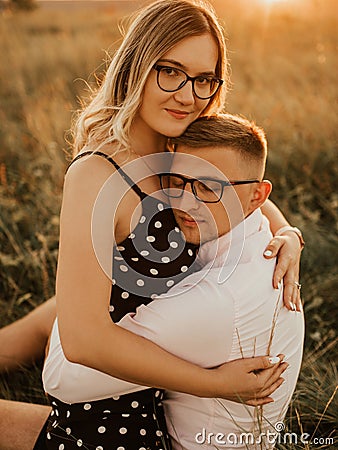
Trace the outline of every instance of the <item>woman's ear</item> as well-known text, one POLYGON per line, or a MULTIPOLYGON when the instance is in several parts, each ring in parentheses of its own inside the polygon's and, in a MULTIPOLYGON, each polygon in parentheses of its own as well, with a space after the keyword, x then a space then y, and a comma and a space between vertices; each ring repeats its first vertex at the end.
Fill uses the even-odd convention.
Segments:
POLYGON ((264 180, 254 185, 254 190, 252 194, 252 198, 250 204, 250 206, 251 212, 263 205, 264 202, 266 201, 270 194, 272 190, 272 183, 268 180, 264 180))

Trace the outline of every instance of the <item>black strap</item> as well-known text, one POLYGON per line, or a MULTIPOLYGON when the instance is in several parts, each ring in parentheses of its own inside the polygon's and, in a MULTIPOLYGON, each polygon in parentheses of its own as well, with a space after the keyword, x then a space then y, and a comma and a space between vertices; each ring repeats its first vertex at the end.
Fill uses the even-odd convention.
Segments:
POLYGON ((98 151, 86 151, 76 156, 71 162, 68 166, 66 170, 66 174, 71 165, 76 161, 87 155, 97 155, 103 157, 111 163, 113 164, 116 169, 120 174, 122 177, 130 186, 141 199, 141 200, 148 196, 147 195, 147 194, 142 191, 138 186, 113 159, 108 155, 102 152, 98 151))

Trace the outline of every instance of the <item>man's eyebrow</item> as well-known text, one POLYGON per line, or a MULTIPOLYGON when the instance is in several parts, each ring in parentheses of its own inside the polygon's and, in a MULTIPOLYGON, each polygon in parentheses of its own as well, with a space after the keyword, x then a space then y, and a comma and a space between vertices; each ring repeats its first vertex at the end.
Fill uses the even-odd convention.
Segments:
MULTIPOLYGON (((161 59, 157 62, 160 63, 168 63, 174 65, 183 70, 186 71, 188 70, 186 66, 179 62, 171 59, 161 59)), ((210 75, 215 76, 215 72, 213 71, 203 71, 205 72, 200 72, 199 75, 210 75)))

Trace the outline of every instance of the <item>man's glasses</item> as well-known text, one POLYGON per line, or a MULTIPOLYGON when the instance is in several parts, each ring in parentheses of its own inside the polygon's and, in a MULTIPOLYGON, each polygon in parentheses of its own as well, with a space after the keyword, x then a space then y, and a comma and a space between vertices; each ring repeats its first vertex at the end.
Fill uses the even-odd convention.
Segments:
POLYGON ((219 88, 223 84, 224 80, 210 75, 200 75, 195 77, 191 77, 185 72, 183 70, 168 66, 163 66, 156 63, 153 67, 157 72, 157 83, 160 89, 166 92, 174 92, 179 90, 185 86, 188 81, 192 81, 192 88, 196 97, 200 99, 208 99, 215 95, 219 88))
POLYGON ((197 179, 191 178, 187 178, 181 174, 171 173, 161 173, 159 175, 161 187, 166 195, 171 198, 181 198, 187 184, 191 184, 191 189, 196 199, 201 202, 208 203, 216 203, 220 201, 224 191, 224 187, 255 183, 260 183, 260 180, 256 179, 250 180, 246 180, 228 181, 215 179, 207 177, 202 177, 197 179))

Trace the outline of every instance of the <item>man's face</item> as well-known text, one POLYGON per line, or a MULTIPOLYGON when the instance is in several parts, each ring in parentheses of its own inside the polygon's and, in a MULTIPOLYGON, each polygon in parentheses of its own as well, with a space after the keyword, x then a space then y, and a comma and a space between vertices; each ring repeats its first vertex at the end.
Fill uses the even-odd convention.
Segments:
MULTIPOLYGON (((249 215, 256 207, 252 201, 257 187, 261 183, 246 184, 234 186, 225 186, 221 200, 217 203, 204 203, 196 199, 191 189, 191 185, 187 183, 182 198, 169 198, 177 222, 187 241, 196 244, 207 242, 223 235, 249 215)), ((230 148, 195 148, 179 146, 172 165, 171 172, 183 175, 187 178, 209 177, 213 179, 232 181, 261 179, 261 174, 257 164, 247 164, 237 150, 230 148)))

